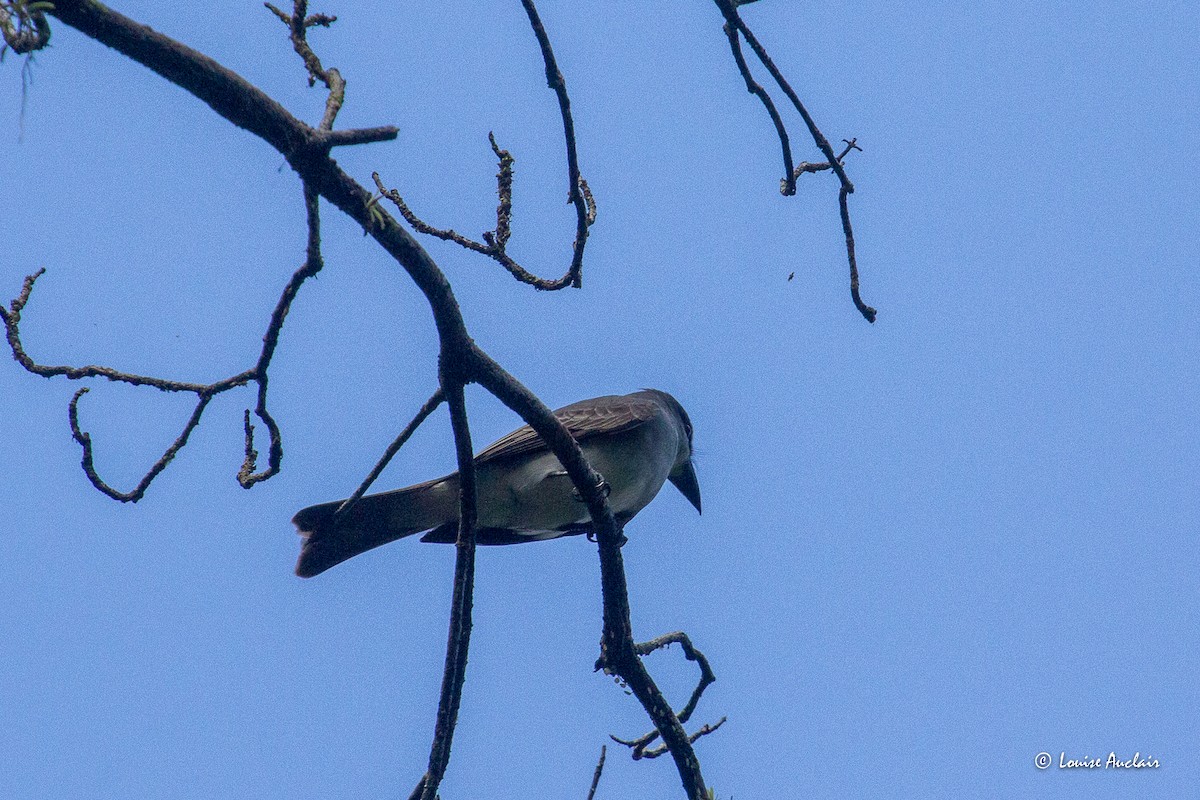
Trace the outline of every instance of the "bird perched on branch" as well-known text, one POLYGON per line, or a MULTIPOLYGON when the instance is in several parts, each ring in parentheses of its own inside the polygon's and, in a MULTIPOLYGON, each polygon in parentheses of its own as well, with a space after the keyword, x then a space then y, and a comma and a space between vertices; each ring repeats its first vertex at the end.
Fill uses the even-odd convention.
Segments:
MULTIPOLYGON (((692 425, 682 406, 668 393, 648 388, 631 394, 588 399, 558 409, 553 413, 577 441, 588 461, 607 483, 609 503, 618 523, 624 525, 652 500, 666 481, 670 481, 700 512, 700 492, 692 460, 692 425)), ((591 518, 562 465, 533 429, 525 425, 493 443, 475 456, 478 519, 475 539, 480 544, 512 544, 591 532, 591 518)), ((459 475, 454 474, 393 491, 364 496, 342 514, 335 514, 343 500, 303 508, 292 520, 305 540, 295 571, 301 577, 312 577, 358 554, 400 538, 427 531, 422 541, 452 543, 457 539, 459 503, 459 475)))

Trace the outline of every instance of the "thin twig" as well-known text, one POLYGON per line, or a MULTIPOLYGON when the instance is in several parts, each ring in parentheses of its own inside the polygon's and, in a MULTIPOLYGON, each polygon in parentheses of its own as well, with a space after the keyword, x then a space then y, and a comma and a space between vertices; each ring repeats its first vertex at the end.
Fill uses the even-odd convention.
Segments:
POLYGON ((838 163, 831 146, 817 126, 813 118, 769 55, 740 16, 735 7, 729 0, 715 0, 726 18, 727 23, 735 27, 747 41, 756 56, 791 102, 804 121, 814 142, 829 161, 834 163, 833 169, 844 185, 849 185, 849 192, 853 192, 853 186, 845 172, 838 163))
POLYGON ((115 489, 100 478, 94 467, 94 451, 90 435, 82 430, 78 421, 78 403, 81 396, 88 391, 86 387, 76 392, 69 404, 69 420, 73 436, 83 449, 82 462, 83 470, 93 486, 111 498, 124 502, 138 502, 149 486, 187 442, 211 399, 216 395, 258 379, 257 371, 249 370, 210 384, 189 383, 123 372, 107 367, 91 365, 83 367, 38 365, 25 351, 21 342, 19 326, 22 314, 36 281, 46 270, 41 269, 25 278, 21 293, 11 303, 7 311, 0 307, 0 315, 5 325, 7 339, 15 360, 31 373, 44 377, 64 376, 72 380, 98 377, 135 386, 148 386, 167 392, 187 392, 197 395, 197 405, 182 431, 132 490, 124 492, 115 489))
POLYGON ((81 367, 40 365, 27 355, 20 338, 19 326, 22 312, 29 300, 36 281, 46 272, 44 267, 25 277, 21 292, 10 304, 8 312, 0 305, 0 315, 6 327, 6 336, 15 360, 29 372, 44 377, 64 376, 71 380, 99 377, 136 386, 148 386, 167 392, 187 392, 199 394, 206 391, 215 393, 247 383, 254 378, 253 371, 247 371, 213 384, 201 384, 178 381, 124 372, 107 367, 91 365, 81 367))
POLYGON ((523 267, 507 253, 506 249, 511 233, 513 155, 498 146, 493 134, 489 132, 489 141, 499 161, 497 188, 499 199, 496 228, 481 235, 483 242, 477 242, 450 229, 437 228, 419 218, 408 206, 396 190, 385 188, 377 174, 373 176, 381 194, 391 200, 405 220, 419 233, 455 243, 464 248, 492 258, 518 280, 540 290, 549 291, 581 286, 583 256, 590 227, 596 220, 596 205, 594 197, 579 171, 575 131, 565 81, 558 67, 551 44, 533 0, 521 0, 542 53, 548 87, 555 92, 559 105, 566 146, 568 174, 568 202, 575 206, 577 217, 576 232, 570 264, 566 273, 559 279, 541 278, 523 267))
POLYGON ((746 82, 748 90, 758 95, 766 107, 776 128, 784 151, 785 177, 781 182, 781 192, 786 195, 795 194, 795 180, 803 173, 832 169, 840 181, 839 206, 851 276, 851 293, 854 304, 864 318, 873 324, 877 311, 863 302, 859 292, 857 267, 853 234, 849 213, 848 195, 854 193, 854 186, 843 167, 842 160, 851 147, 857 149, 851 139, 847 150, 840 155, 835 155, 831 146, 794 90, 737 11, 738 3, 733 0, 714 0, 726 20, 724 27, 738 68, 746 82), (758 59, 790 101, 805 123, 814 142, 827 159, 823 164, 803 164, 793 169, 786 129, 773 103, 762 86, 755 82, 743 57, 738 39, 738 33, 746 40, 758 59))
POLYGON ((571 264, 567 274, 575 288, 581 287, 582 259, 590 225, 595 221, 595 202, 586 198, 587 189, 579 170, 573 120, 570 109, 570 101, 564 78, 558 67, 549 38, 542 23, 533 0, 521 0, 542 53, 548 87, 554 91, 558 100, 561 114, 567 153, 568 173, 568 202, 574 203, 577 214, 577 227, 571 264))
POLYGON ((245 442, 245 459, 237 474, 238 483, 247 488, 278 473, 282 457, 282 440, 279 427, 267 408, 267 392, 269 369, 287 313, 303 282, 322 269, 317 194, 306 187, 305 198, 309 228, 308 251, 305 263, 293 274, 278 300, 263 338, 263 345, 255 367, 211 384, 184 382, 124 372, 108 367, 92 365, 81 367, 39 365, 25 352, 20 336, 21 315, 29 300, 36 281, 46 270, 41 269, 25 278, 21 292, 11 303, 7 311, 0 306, 0 314, 6 329, 6 337, 15 360, 31 373, 45 377, 63 376, 72 380, 98 377, 135 386, 148 386, 167 392, 185 392, 197 395, 197 405, 188 422, 161 458, 156 461, 133 489, 127 492, 114 489, 99 476, 94 467, 94 449, 90 436, 79 427, 77 405, 83 392, 77 392, 70 404, 69 413, 73 435, 83 449, 83 469, 90 482, 103 493, 122 502, 137 502, 156 478, 186 443, 212 398, 219 394, 253 382, 259 384, 255 413, 267 427, 270 445, 267 468, 258 474, 254 472, 258 455, 253 443, 254 426, 250 424, 250 410, 244 414, 245 442))
POLYGON ((207 405, 212 398, 212 394, 200 394, 197 404, 183 430, 131 492, 121 492, 113 488, 100 478, 94 466, 94 455, 90 435, 80 428, 78 418, 78 403, 81 396, 89 391, 88 387, 81 387, 73 396, 68 409, 69 422, 73 437, 82 447, 82 469, 95 488, 113 499, 123 502, 136 502, 141 499, 150 484, 166 467, 186 443, 192 431, 196 428, 207 405))
MULTIPOLYGON (((638 745, 643 740, 626 741, 610 735, 614 741, 632 748, 632 758, 636 760, 657 758, 669 752, 669 748, 664 745, 651 749, 645 749, 645 745, 638 745)), ((726 722, 727 718, 723 717, 714 724, 707 724, 688 736, 689 743, 693 743, 700 738, 716 731, 726 722)))
POLYGON ((344 102, 346 83, 336 68, 325 68, 307 41, 307 29, 314 26, 328 27, 338 18, 322 14, 307 16, 307 0, 294 0, 292 15, 288 15, 269 2, 263 4, 289 27, 291 40, 294 49, 302 59, 309 74, 309 85, 313 86, 317 80, 321 80, 329 91, 324 115, 319 125, 320 130, 331 131, 337 115, 344 102))
POLYGON ((598 762, 594 771, 592 782, 587 796, 587 800, 594 800, 597 789, 605 763, 606 757, 606 745, 602 745, 601 753, 598 762))
POLYGON ((839 192, 839 201, 840 215, 845 238, 848 261, 849 263, 852 299, 856 307, 869 322, 873 323, 876 318, 876 309, 867 305, 862 301, 859 290, 859 279, 855 251, 855 244, 848 204, 849 189, 843 185, 839 192))
POLYGON ((253 427, 250 423, 249 410, 245 412, 245 459, 237 477, 239 483, 244 489, 278 474, 282 458, 282 439, 278 425, 268 411, 266 403, 270 364, 278 344, 278 339, 291 305, 304 282, 321 271, 324 265, 320 247, 319 197, 306 183, 304 191, 308 237, 305 262, 293 275, 285 287, 273 311, 254 372, 259 386, 255 414, 267 425, 270 444, 267 469, 258 473, 254 472, 258 455, 253 446, 253 427))
POLYGON ((515 160, 510 153, 497 145, 493 134, 489 132, 489 141, 499 161, 499 171, 497 175, 497 192, 499 197, 496 229, 482 233, 483 242, 477 242, 451 229, 444 229, 433 226, 418 217, 409 207, 397 190, 385 187, 378 173, 371 174, 380 193, 392 202, 403 217, 417 232, 454 243, 464 248, 491 258, 501 265, 520 282, 530 285, 539 290, 550 291, 561 289, 571 285, 570 273, 558 279, 549 280, 538 277, 523 267, 507 253, 506 246, 511 235, 512 189, 512 166, 515 160))
POLYGON ((379 476, 390 461, 402 447, 425 419, 446 399, 440 387, 434 392, 409 423, 389 446, 372 470, 359 486, 339 507, 335 513, 339 515, 344 515, 356 504, 379 476))
MULTIPOLYGON (((803 174, 830 170, 833 166, 828 162, 802 162, 796 166, 793 174, 797 179, 803 174)), ((857 145, 857 139, 843 140, 846 146, 837 157, 837 161, 839 164, 843 163, 846 156, 853 150, 862 151, 862 148, 857 145)))
POLYGON ((795 177, 792 166, 793 160, 788 133, 776 107, 766 90, 754 79, 742 52, 737 29, 730 21, 723 26, 733 57, 746 85, 747 91, 757 96, 765 107, 775 127, 781 145, 784 163, 784 177, 781 181, 781 193, 786 196, 794 195, 796 190, 795 177))
POLYGON ((698 649, 694 647, 686 633, 679 631, 661 636, 648 642, 638 644, 634 647, 639 655, 644 656, 675 643, 680 644, 686 659, 697 663, 701 673, 700 679, 684 709, 678 715, 679 721, 684 724, 689 720, 701 696, 707 687, 717 680, 705 655, 698 649))

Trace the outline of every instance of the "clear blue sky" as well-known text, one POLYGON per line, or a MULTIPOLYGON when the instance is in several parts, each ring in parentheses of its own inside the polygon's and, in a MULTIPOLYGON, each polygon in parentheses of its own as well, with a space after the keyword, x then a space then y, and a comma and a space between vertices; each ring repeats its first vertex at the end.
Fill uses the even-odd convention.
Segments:
MULTIPOLYGON (((743 11, 833 141, 859 137, 850 165, 864 298, 881 312, 871 327, 851 307, 832 177, 805 175, 797 198, 780 198, 778 146, 767 117, 741 85, 711 3, 544 3, 543 14, 572 93, 583 170, 600 203, 581 292, 535 294, 489 262, 434 241, 425 244, 450 276, 476 340, 551 405, 653 385, 676 394, 695 421, 704 516, 668 489, 629 527, 625 556, 639 637, 686 629, 718 673, 694 723, 730 721, 696 748, 719 797, 1178 798, 1200 785, 1198 391, 1200 18, 1189 3, 802 4, 765 0, 743 11), (1040 751, 1069 757, 1152 755, 1162 766, 1138 772, 1037 770, 1040 751)), ((137 506, 119 506, 87 485, 65 416, 74 383, 38 379, 0 358, 0 489, 6 499, 0 609, 0 795, 9 798, 350 798, 406 795, 425 767, 441 675, 453 550, 409 540, 369 553, 309 582, 294 578, 294 510, 348 493, 434 386, 434 332, 422 296, 369 239, 327 208, 324 271, 295 302, 272 373, 272 407, 285 432, 284 473, 247 493, 235 484, 248 389, 216 400, 189 445, 137 506)), ((278 154, 148 71, 56 24, 52 48, 38 55, 21 125, 21 60, 0 66, 0 211, 6 231, 0 300, 15 296, 26 273, 47 268, 25 313, 25 345, 42 363, 95 363, 201 382, 252 367, 272 303, 303 255, 300 188, 278 154)), ((545 275, 564 271, 572 235, 557 109, 519 3, 320 3, 341 21, 312 40, 350 82, 341 126, 399 125, 397 142, 338 152, 339 161, 364 184, 375 169, 431 222, 474 234, 493 225, 495 168, 487 131, 518 157, 513 253, 545 275)), ((648 724, 637 702, 592 669, 601 626, 595 548, 581 538, 480 552, 472 657, 445 797, 583 797, 606 734, 637 735, 648 724)), ((310 88, 278 22, 256 2, 165 3, 117 2, 120 10, 221 60, 313 122, 324 94, 310 88)), ((97 383, 79 407, 105 477, 128 489, 177 432, 191 404, 150 391, 97 383)), ((599 797, 681 797, 669 761, 633 763, 612 745, 599 797)), ((453 459, 443 410, 396 460, 379 485, 400 486, 450 470, 453 459)), ((517 424, 509 412, 477 390, 468 396, 480 446, 517 424)), ((677 650, 652 656, 649 665, 678 704, 695 678, 677 650)), ((798 159, 820 159, 790 115, 798 159)))

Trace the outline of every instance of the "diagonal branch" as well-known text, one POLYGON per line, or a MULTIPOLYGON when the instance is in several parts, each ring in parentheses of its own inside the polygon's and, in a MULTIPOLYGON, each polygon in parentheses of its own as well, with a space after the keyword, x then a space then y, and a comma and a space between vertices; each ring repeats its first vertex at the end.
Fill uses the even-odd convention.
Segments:
POLYGON ((357 503, 386 467, 390 461, 424 421, 446 399, 443 390, 439 387, 426 402, 410 422, 389 446, 382 457, 356 490, 347 498, 337 510, 336 514, 344 515, 357 503))
POLYGON ((589 792, 587 796, 587 800, 594 800, 595 795, 602 773, 605 764, 606 756, 606 746, 602 745, 601 753, 596 767, 594 771, 593 777, 589 792))

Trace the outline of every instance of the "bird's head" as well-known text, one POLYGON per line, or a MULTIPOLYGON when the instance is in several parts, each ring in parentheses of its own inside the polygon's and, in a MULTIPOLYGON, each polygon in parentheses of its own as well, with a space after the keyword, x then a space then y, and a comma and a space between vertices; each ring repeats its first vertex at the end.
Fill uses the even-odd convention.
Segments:
POLYGON ((684 435, 680 437, 679 450, 675 465, 667 477, 670 481, 698 511, 702 513, 701 494, 692 458, 693 427, 689 416, 680 403, 670 394, 657 390, 644 390, 655 394, 672 411, 684 435))

